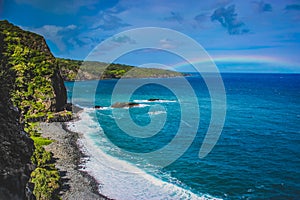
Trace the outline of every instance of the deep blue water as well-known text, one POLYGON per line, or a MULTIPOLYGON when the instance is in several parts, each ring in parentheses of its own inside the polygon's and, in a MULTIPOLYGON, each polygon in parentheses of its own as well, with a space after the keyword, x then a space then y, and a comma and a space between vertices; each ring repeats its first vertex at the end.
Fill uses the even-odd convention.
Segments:
MULTIPOLYGON (((169 144, 171 140, 175 137, 181 122, 182 106, 192 114, 198 107, 192 104, 191 95, 177 78, 164 79, 180 91, 184 98, 179 98, 166 87, 155 84, 147 84, 137 89, 130 97, 130 101, 141 103, 143 106, 126 109, 111 109, 111 94, 118 80, 108 80, 100 81, 95 96, 95 105, 100 105, 105 108, 97 111, 97 119, 111 143, 103 143, 99 147, 108 154, 135 164, 149 173, 161 179, 176 184, 197 194, 206 194, 225 199, 300 199, 300 75, 294 74, 222 74, 226 92, 227 104, 227 115, 222 133, 217 143, 211 152, 205 157, 200 159, 198 156, 199 150, 208 127, 211 115, 211 102, 209 92, 201 76, 191 76, 186 78, 196 94, 201 116, 198 124, 197 135, 193 142, 182 156, 170 165, 160 169, 155 167, 157 158, 153 160, 141 157, 133 157, 119 152, 118 148, 128 151, 142 154, 158 150, 169 144), (156 134, 150 137, 140 138, 134 137, 119 128, 115 121, 116 118, 122 119, 128 110, 132 119, 137 125, 146 127, 157 116, 158 122, 163 128, 156 134), (151 98, 166 100, 158 102, 146 102, 151 98), (166 124, 159 123, 162 116, 166 117, 166 124)), ((94 93, 88 89, 95 81, 77 82, 80 93, 80 101, 74 101, 84 107, 94 107, 86 99, 85 93, 94 93)), ((128 79, 123 84, 124 88, 137 84, 140 80, 128 79)), ((121 102, 126 100, 126 92, 117 92, 116 99, 121 102)), ((72 95, 72 83, 66 82, 70 99, 72 95)), ((196 128, 190 127, 185 129, 187 135, 196 128)), ((161 155, 161 159, 169 155, 161 155)), ((100 141, 101 138, 93 138, 100 141)), ((144 131, 149 131, 145 127, 144 131)))

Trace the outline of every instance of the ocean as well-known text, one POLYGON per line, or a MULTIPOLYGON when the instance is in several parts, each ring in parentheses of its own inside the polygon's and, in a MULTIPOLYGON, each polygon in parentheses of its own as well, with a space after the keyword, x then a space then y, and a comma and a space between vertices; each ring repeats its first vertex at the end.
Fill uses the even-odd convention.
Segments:
MULTIPOLYGON (((149 79, 123 79, 119 87, 119 80, 83 81, 65 83, 67 88, 69 101, 85 109, 80 114, 81 120, 67 124, 71 130, 82 133, 83 137, 79 142, 83 150, 89 157, 82 166, 83 170, 87 171, 101 183, 99 189, 101 193, 111 198, 120 199, 275 199, 300 199, 300 74, 239 74, 223 73, 222 77, 226 93, 226 112, 225 121, 221 134, 212 150, 204 157, 199 157, 199 151, 209 127, 212 116, 212 102, 209 89, 201 76, 196 74, 184 78, 185 84, 181 78, 149 79), (135 102, 134 107, 116 108, 110 106, 117 102, 135 102), (94 109, 95 105, 102 106, 98 109, 94 109), (115 90, 117 85, 121 90, 115 90)), ((212 73, 211 80, 215 79, 212 73)))

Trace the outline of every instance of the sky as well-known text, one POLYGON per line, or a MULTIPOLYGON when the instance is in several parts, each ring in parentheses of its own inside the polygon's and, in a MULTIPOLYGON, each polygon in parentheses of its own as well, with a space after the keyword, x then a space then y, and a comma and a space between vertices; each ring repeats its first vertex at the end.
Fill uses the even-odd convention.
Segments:
MULTIPOLYGON (((300 0, 211 0, 207 1, 199 0, 109 0, 43 0, 0 0, 0 18, 5 19, 24 29, 35 32, 44 36, 53 54, 58 57, 84 60, 102 42, 123 31, 146 27, 168 28, 179 32, 191 38, 201 45, 208 54, 215 62, 220 72, 260 72, 283 73, 300 73, 300 0)), ((160 44, 164 47, 164 51, 160 50, 146 50, 134 51, 120 57, 114 62, 138 66, 148 66, 147 63, 159 63, 174 67, 180 71, 190 71, 180 57, 169 52, 168 49, 175 51, 184 45, 175 39, 170 39, 164 35, 159 40, 160 44)), ((126 43, 135 42, 134 38, 130 40, 125 37, 120 37, 115 40, 116 46, 126 43)), ((194 58, 194 62, 203 62, 203 60, 194 58)))

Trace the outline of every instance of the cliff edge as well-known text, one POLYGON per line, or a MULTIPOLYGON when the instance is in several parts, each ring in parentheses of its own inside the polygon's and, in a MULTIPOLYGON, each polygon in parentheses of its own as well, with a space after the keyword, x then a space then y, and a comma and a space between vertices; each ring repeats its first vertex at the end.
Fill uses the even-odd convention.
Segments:
POLYGON ((43 37, 39 35, 23 30, 5 20, 0 22, 0 112, 0 185, 0 199, 26 199, 26 185, 34 168, 31 160, 34 150, 34 145, 28 134, 23 130, 29 122, 45 120, 48 114, 55 112, 64 110, 67 102, 66 90, 55 58, 51 53, 43 37))

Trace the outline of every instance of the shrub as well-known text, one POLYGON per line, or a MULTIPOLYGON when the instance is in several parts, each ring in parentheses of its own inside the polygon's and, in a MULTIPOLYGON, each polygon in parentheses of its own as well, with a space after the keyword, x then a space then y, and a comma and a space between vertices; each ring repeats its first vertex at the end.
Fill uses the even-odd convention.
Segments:
POLYGON ((37 199, 43 200, 58 199, 57 192, 60 186, 59 182, 60 178, 58 171, 53 166, 49 166, 49 169, 39 167, 34 170, 31 175, 31 182, 35 184, 34 190, 33 192, 37 199))

